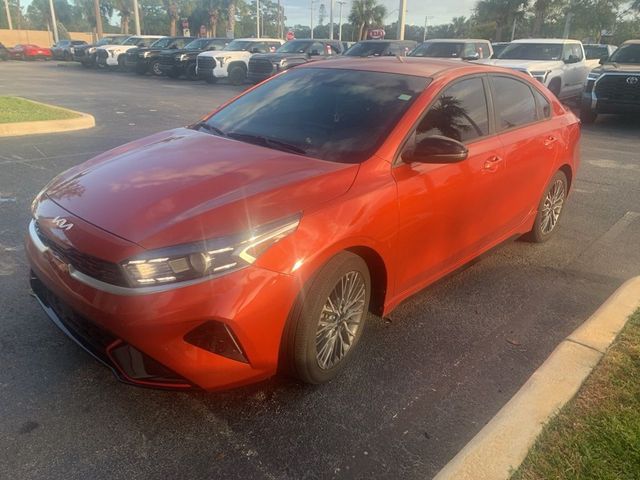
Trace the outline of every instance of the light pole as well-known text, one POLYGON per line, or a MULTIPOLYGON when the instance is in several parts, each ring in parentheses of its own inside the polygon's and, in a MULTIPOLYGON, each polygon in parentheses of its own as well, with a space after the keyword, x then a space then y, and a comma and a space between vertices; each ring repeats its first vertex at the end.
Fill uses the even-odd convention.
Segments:
POLYGON ((312 39, 314 38, 313 23, 313 6, 316 1, 317 0, 311 0, 310 5, 311 3, 310 14, 310 26, 311 30, 310 37, 312 39))
POLYGON ((346 1, 339 1, 337 2, 339 5, 339 41, 342 41, 342 8, 346 3, 346 1))
POLYGON ((103 33, 101 13, 100 7, 99 0, 94 0, 94 11, 96 22, 96 33, 98 40, 102 39, 103 33))
POLYGON ((406 11, 406 0, 400 0, 399 12, 398 21, 398 40, 404 40, 405 25, 406 11))
POLYGON ((259 0, 256 0, 256 38, 260 38, 260 5, 259 0))
POLYGON ((8 0, 4 0, 6 12, 8 23, 9 30, 13 30, 12 21, 9 6, 8 0))
POLYGON ((136 31, 136 35, 141 35, 140 21, 139 12, 138 0, 133 0, 134 13, 135 27, 136 31))
POLYGON ((428 23, 429 16, 425 16, 424 30, 423 35, 423 42, 427 41, 426 40, 427 35, 428 23))
POLYGON ((54 41, 56 43, 57 43, 59 39, 58 37, 57 22, 55 14, 55 12, 53 4, 53 0, 49 0, 49 4, 51 13, 51 18, 53 27, 54 41))
POLYGON ((329 0, 330 4, 329 11, 330 22, 329 37, 332 41, 334 38, 334 31, 333 18, 333 14, 334 0, 329 0))

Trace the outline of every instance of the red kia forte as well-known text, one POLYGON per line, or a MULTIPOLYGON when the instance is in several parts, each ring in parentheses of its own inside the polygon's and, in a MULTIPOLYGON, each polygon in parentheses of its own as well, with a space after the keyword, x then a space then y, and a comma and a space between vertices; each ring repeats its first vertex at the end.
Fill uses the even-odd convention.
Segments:
POLYGON ((377 58, 318 62, 288 71, 242 94, 192 126, 162 132, 109 151, 54 178, 35 199, 26 243, 33 291, 50 318, 74 340, 128 383, 169 388, 221 389, 254 382, 284 370, 311 384, 329 380, 347 365, 361 337, 369 312, 386 315, 402 300, 510 237, 525 235, 537 243, 547 240, 556 230, 579 160, 580 121, 537 81, 512 70, 444 60, 377 58))
POLYGON ((50 49, 45 47, 40 47, 36 45, 30 44, 18 44, 9 50, 10 58, 15 59, 22 60, 43 59, 47 60, 51 58, 52 54, 50 49))

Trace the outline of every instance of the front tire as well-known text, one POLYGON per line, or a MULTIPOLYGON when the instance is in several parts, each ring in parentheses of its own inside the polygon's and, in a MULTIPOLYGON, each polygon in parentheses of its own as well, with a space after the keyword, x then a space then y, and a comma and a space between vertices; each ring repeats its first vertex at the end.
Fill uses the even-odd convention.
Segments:
POLYGON ((306 383, 317 384, 327 382, 336 376, 348 363, 361 337, 368 313, 371 291, 371 281, 369 271, 366 264, 362 258, 350 252, 341 252, 330 260, 319 270, 292 309, 285 332, 283 361, 288 372, 306 383))
POLYGON ((558 171, 552 178, 547 187, 538 205, 538 212, 535 219, 533 227, 527 236, 527 239, 536 243, 542 243, 547 241, 552 235, 557 228, 558 223, 562 214, 568 191, 568 183, 566 175, 562 171, 558 171))
POLYGON ((151 72, 156 76, 163 76, 163 73, 160 67, 160 61, 156 60, 151 63, 150 68, 151 72))
POLYGON ((596 120, 598 113, 590 108, 586 107, 581 107, 580 112, 580 118, 583 124, 593 124, 596 120))
POLYGON ((194 81, 198 80, 198 76, 196 72, 196 65, 194 64, 188 66, 185 75, 188 81, 194 81))
POLYGON ((235 65, 230 68, 228 75, 229 83, 233 85, 242 85, 245 81, 247 77, 247 73, 245 68, 239 65, 235 65))

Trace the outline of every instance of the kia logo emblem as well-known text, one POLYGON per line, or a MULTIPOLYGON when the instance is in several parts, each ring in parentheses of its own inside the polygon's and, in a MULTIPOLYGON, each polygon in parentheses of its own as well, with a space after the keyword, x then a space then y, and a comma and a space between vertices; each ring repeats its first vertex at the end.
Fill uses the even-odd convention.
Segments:
POLYGON ((73 223, 68 222, 66 219, 58 216, 56 216, 53 220, 53 222, 58 228, 63 229, 68 231, 69 230, 74 226, 73 223))
POLYGON ((638 77, 627 77, 626 79, 626 83, 630 85, 637 85, 639 81, 638 77))

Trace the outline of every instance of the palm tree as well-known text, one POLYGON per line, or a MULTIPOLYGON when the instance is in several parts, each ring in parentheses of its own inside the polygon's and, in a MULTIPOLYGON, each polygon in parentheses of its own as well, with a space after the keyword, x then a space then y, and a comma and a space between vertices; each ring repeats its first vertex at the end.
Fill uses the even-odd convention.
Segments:
POLYGON ((374 26, 382 26, 386 13, 386 6, 377 3, 377 0, 354 0, 352 6, 351 12, 349 16, 349 21, 358 29, 359 33, 358 40, 362 40, 366 38, 367 31, 374 26))
POLYGON ((515 16, 519 15, 523 7, 526 7, 528 0, 481 0, 476 4, 475 11, 478 18, 481 22, 488 22, 490 21, 495 23, 495 36, 494 41, 499 41, 503 40, 503 29, 511 24, 515 16))
POLYGON ((130 0, 115 0, 114 5, 115 9, 119 11, 121 22, 121 33, 128 34, 129 32, 129 23, 131 16, 133 12, 132 7, 130 0))

